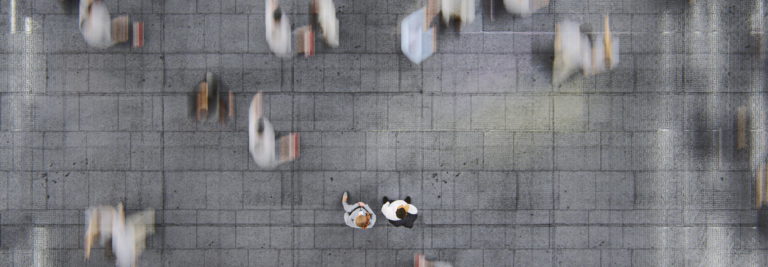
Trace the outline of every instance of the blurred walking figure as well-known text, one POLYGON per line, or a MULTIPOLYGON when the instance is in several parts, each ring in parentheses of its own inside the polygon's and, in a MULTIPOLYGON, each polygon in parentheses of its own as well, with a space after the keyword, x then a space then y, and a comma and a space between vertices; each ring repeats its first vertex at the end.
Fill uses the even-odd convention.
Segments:
POLYGON ((267 42, 272 52, 279 57, 291 57, 291 27, 289 19, 280 9, 278 0, 265 0, 265 13, 266 35, 267 42))
POLYGON ((344 220, 347 225, 353 228, 358 228, 364 230, 373 227, 376 221, 376 216, 375 214, 368 205, 362 202, 358 202, 354 205, 348 204, 348 194, 349 193, 345 192, 342 198, 342 204, 345 211, 344 216, 344 220))
POLYGON ((529 16, 534 12, 540 9, 549 5, 549 0, 504 0, 503 2, 506 9, 509 13, 515 14, 521 16, 529 16))
POLYGON ((116 208, 109 206, 103 206, 93 207, 86 210, 86 215, 85 254, 85 258, 89 260, 90 254, 90 250, 96 237, 99 237, 101 245, 105 247, 108 254, 111 250, 116 258, 116 265, 122 267, 131 267, 135 266, 138 259, 145 246, 146 237, 150 234, 154 233, 154 210, 149 209, 130 216, 126 219, 124 213, 123 205, 121 202, 116 208))
POLYGON ((446 25, 450 25, 451 21, 456 25, 457 31, 461 31, 461 28, 465 25, 470 23, 474 21, 475 15, 475 0, 441 0, 441 10, 443 21, 446 25))
MULTIPOLYGON (((127 42, 131 35, 131 26, 128 16, 119 16, 110 20, 110 14, 108 9, 104 0, 79 0, 79 27, 82 34, 87 45, 93 47, 103 49, 110 47, 118 43, 127 42)), ((133 22, 133 38, 132 47, 137 48, 142 47, 144 43, 144 26, 143 22, 133 22)))
POLYGON ((610 32, 608 16, 604 16, 604 32, 595 36, 589 35, 580 29, 580 25, 574 22, 566 21, 556 25, 555 42, 554 46, 555 52, 553 71, 553 84, 558 85, 575 73, 580 70, 586 75, 592 75, 604 72, 616 66, 619 61, 619 42, 610 32))
POLYGON ((205 121, 212 115, 221 123, 223 123, 234 118, 234 93, 230 90, 225 94, 223 87, 217 76, 210 72, 207 72, 205 79, 198 83, 197 92, 195 95, 195 105, 194 109, 195 117, 198 121, 205 121))
POLYGON ((328 45, 335 48, 339 46, 339 21, 336 16, 336 9, 333 0, 313 0, 312 4, 314 13, 317 13, 317 23, 322 33, 323 38, 328 45))
POLYGON ((99 206, 97 207, 92 207, 86 210, 85 217, 86 226, 84 248, 86 261, 90 256, 90 251, 96 238, 99 237, 99 244, 106 248, 105 253, 110 254, 111 252, 111 244, 113 221, 116 211, 114 207, 110 206, 99 206))
POLYGON ((92 47, 104 49, 119 43, 128 41, 129 35, 129 25, 128 16, 120 16, 111 21, 110 14, 106 4, 103 0, 80 0, 79 11, 79 27, 87 45, 92 47))
POLYGON ((253 98, 249 110, 249 149, 254 161, 259 167, 267 169, 272 169, 283 163, 289 162, 295 159, 299 156, 299 133, 291 133, 285 136, 280 137, 276 137, 274 128, 267 118, 263 115, 262 104, 262 100, 263 96, 262 92, 258 92, 253 98), (276 148, 276 142, 280 146, 276 148))
POLYGON ((414 267, 450 267, 454 266, 451 263, 442 261, 427 261, 425 255, 421 254, 415 254, 414 259, 414 267))
POLYGON ((112 247, 116 257, 116 262, 118 267, 134 267, 145 247, 145 243, 146 237, 154 232, 154 210, 150 209, 132 215, 125 219, 123 206, 120 202, 114 215, 112 231, 112 247))
POLYGON ((412 228, 417 217, 418 211, 416 207, 411 204, 411 198, 406 196, 405 200, 395 200, 393 201, 384 196, 383 201, 382 212, 391 224, 395 226, 403 226, 407 228, 412 228))

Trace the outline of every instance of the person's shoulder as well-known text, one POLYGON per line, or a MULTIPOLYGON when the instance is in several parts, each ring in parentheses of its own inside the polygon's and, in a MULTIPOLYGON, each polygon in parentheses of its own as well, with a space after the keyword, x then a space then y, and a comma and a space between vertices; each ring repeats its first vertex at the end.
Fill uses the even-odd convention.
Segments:
POLYGON ((418 212, 418 208, 415 206, 411 204, 407 204, 409 205, 409 213, 412 214, 417 214, 418 212), (410 212, 413 211, 413 213, 410 212))
POLYGON ((403 200, 394 200, 396 201, 392 201, 392 205, 398 207, 402 205, 407 205, 408 203, 403 200))

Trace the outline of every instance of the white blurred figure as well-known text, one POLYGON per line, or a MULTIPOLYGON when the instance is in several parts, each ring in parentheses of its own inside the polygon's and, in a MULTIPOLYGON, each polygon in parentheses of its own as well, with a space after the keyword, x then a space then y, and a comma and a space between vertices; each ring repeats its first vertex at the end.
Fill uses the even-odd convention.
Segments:
POLYGON ((583 52, 581 47, 589 44, 583 44, 583 40, 579 28, 579 24, 570 21, 566 21, 556 25, 554 51, 555 55, 553 67, 553 84, 559 84, 574 73, 577 72, 580 67, 583 52), (569 45, 563 45, 567 43, 569 45))
POLYGON ((298 157, 299 150, 298 145, 298 133, 293 133, 276 139, 275 131, 272 125, 267 118, 263 115, 262 106, 263 92, 258 92, 253 98, 249 110, 249 120, 248 124, 249 136, 249 150, 254 161, 260 168, 268 169, 272 169, 283 163, 291 161, 298 157), (279 143, 279 148, 278 150, 275 143, 279 143))
POLYGON ((90 251, 93 245, 94 240, 98 237, 100 246, 110 245, 107 243, 112 235, 113 219, 116 212, 112 206, 99 206, 89 208, 85 213, 86 224, 84 251, 85 249, 85 259, 89 259, 90 255, 90 251))
POLYGON ((116 257, 116 265, 119 267, 135 267, 138 259, 145 247, 145 240, 148 235, 154 233, 154 210, 150 209, 132 215, 126 219, 125 217, 122 203, 120 203, 114 215, 112 231, 112 245, 114 253, 116 257))
POLYGON ((617 39, 610 33, 608 16, 604 17, 604 32, 596 35, 593 40, 586 34, 581 32, 580 25, 574 22, 567 21, 560 23, 556 26, 555 45, 554 44, 555 54, 553 66, 553 84, 558 85, 575 73, 581 70, 584 75, 592 75, 604 72, 611 69, 617 65, 619 61, 619 44, 617 39))
POLYGON ((458 20, 459 25, 456 25, 459 30, 465 25, 470 23, 474 21, 475 15, 475 0, 441 0, 441 10, 444 23, 447 25, 449 24, 452 18, 458 20))
POLYGON ((509 13, 515 14, 521 16, 529 16, 534 12, 542 8, 547 6, 549 4, 549 0, 504 0, 503 2, 506 9, 509 13))
POLYGON ((249 149, 253 159, 259 167, 271 169, 278 165, 275 153, 275 131, 271 124, 262 114, 262 98, 263 94, 260 92, 253 97, 249 110, 249 149))
POLYGON ((110 47, 116 43, 112 38, 111 30, 112 24, 109 11, 103 0, 80 0, 79 13, 79 23, 81 32, 87 45, 101 49, 110 47))
POLYGON ((279 57, 291 57, 291 26, 288 17, 282 11, 277 0, 265 0, 265 13, 266 35, 267 42, 272 52, 279 57))
POLYGON ((336 16, 336 11, 335 6, 332 0, 315 0, 317 10, 318 14, 318 23, 322 31, 323 38, 329 46, 334 47, 339 47, 339 21, 336 16))

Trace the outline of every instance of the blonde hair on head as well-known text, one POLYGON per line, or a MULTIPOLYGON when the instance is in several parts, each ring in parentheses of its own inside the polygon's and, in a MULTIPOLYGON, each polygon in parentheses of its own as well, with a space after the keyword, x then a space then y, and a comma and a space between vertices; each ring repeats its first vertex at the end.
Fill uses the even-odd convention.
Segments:
POLYGON ((359 215, 356 217, 355 218, 355 224, 359 227, 363 229, 366 229, 370 223, 371 214, 367 214, 365 215, 359 215))

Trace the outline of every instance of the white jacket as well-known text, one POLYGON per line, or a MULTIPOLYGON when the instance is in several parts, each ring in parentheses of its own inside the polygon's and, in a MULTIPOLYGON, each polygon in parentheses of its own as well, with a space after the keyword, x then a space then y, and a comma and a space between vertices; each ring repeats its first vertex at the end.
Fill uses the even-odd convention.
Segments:
POLYGON ((326 41, 326 43, 332 47, 339 47, 339 21, 336 17, 336 11, 335 6, 332 0, 318 0, 318 20, 321 27, 323 36, 326 41))
POLYGON ((249 123, 248 127, 249 135, 249 149, 254 161, 259 167, 267 169, 275 168, 278 164, 278 160, 276 156, 276 147, 275 132, 273 126, 265 117, 261 118, 255 116, 256 103, 257 105, 255 98, 251 103, 249 110, 249 123), (262 134, 259 135, 257 131, 259 119, 262 119, 264 128, 262 134))
POLYGON ((98 1, 80 0, 79 13, 79 26, 82 34, 87 45, 92 47, 104 49, 116 44, 112 39, 111 32, 112 25, 108 9, 104 1, 98 1), (91 11, 89 15, 88 11, 89 2, 92 2, 91 11))
POLYGON ((116 259, 116 265, 119 267, 133 267, 145 247, 145 240, 148 235, 154 232, 153 223, 154 225, 154 210, 148 210, 137 213, 131 216, 126 219, 124 215, 122 204, 120 204, 114 215, 113 223, 112 246, 116 259))
POLYGON ((402 220, 396 216, 396 212, 399 207, 404 205, 408 205, 407 213, 415 215, 419 212, 416 207, 410 204, 409 204, 402 200, 397 200, 384 203, 382 207, 382 212, 387 219, 391 221, 397 221, 402 220))
POLYGON ((273 4, 273 0, 265 0, 265 11, 266 39, 271 51, 279 57, 291 57, 291 37, 290 22, 288 17, 286 14, 282 14, 280 22, 275 21, 272 14, 276 7, 273 4))

